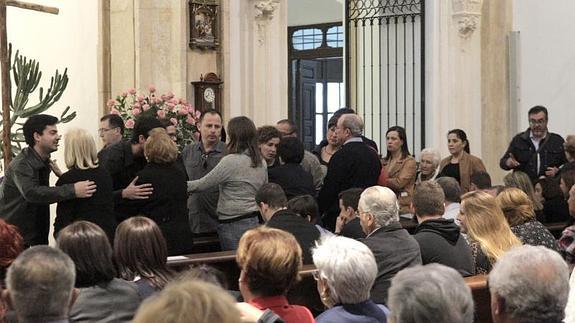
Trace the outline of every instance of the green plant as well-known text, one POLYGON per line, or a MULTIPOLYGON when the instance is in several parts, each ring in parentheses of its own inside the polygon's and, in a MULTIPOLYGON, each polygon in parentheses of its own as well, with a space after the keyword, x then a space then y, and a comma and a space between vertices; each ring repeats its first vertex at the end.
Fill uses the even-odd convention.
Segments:
MULTIPOLYGON (((14 57, 14 61, 10 60, 9 64, 12 78, 12 83, 15 87, 14 95, 10 94, 10 124, 11 158, 21 151, 22 145, 25 141, 22 130, 23 123, 20 119, 25 119, 31 116, 43 113, 56 103, 61 97, 67 86, 68 82, 67 69, 61 75, 57 69, 55 73, 51 78, 50 85, 45 93, 43 87, 39 87, 39 102, 33 105, 29 105, 30 95, 35 92, 39 85, 42 77, 42 72, 39 67, 39 62, 33 59, 29 59, 16 51, 14 57), (15 124, 18 128, 11 130, 15 124)), ((69 113, 70 107, 68 106, 60 116, 60 123, 68 123, 76 117, 76 111, 69 113)), ((12 59, 12 46, 10 43, 8 57, 12 59)), ((1 142, 4 129, 0 130, 0 142, 1 142)), ((0 151, 0 157, 4 157, 2 151, 0 151)), ((2 111, 0 111, 0 116, 2 116, 2 111)))

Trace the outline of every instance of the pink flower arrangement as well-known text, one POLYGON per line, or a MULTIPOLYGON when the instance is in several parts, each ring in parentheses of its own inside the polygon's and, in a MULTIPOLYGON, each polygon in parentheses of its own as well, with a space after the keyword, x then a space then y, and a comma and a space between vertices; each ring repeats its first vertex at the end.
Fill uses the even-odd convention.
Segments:
POLYGON ((133 128, 135 124, 134 120, 133 119, 129 119, 125 121, 125 127, 128 129, 133 129, 133 128))
POLYGON ((152 116, 161 119, 167 120, 177 128, 177 141, 180 151, 188 144, 197 140, 197 129, 196 124, 201 113, 183 99, 176 98, 172 92, 168 92, 164 94, 156 94, 156 89, 154 85, 148 86, 148 93, 138 93, 137 89, 131 88, 116 97, 107 101, 107 106, 110 113, 120 115, 124 120, 126 128, 124 134, 124 138, 130 138, 137 118, 141 116, 152 116))

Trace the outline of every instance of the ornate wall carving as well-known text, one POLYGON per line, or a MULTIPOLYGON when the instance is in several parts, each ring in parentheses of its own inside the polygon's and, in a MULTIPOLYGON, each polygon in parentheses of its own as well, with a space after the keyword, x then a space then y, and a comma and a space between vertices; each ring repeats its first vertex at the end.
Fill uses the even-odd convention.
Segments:
POLYGON ((255 14, 255 19, 257 23, 258 31, 258 41, 261 46, 265 41, 265 30, 268 22, 272 20, 274 15, 274 12, 277 8, 279 4, 280 0, 255 0, 254 4, 255 14))
POLYGON ((463 38, 469 38, 478 27, 480 22, 481 11, 482 5, 482 0, 452 0, 452 17, 455 19, 459 33, 459 36, 463 38))

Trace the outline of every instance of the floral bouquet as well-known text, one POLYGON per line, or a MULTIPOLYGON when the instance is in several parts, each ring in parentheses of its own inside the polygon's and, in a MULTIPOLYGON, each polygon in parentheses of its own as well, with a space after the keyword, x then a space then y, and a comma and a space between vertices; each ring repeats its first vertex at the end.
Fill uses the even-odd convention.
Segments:
POLYGON ((188 144, 197 140, 197 128, 196 123, 200 116, 200 111, 196 111, 194 107, 183 99, 175 98, 174 94, 171 92, 157 96, 155 87, 150 84, 148 95, 138 94, 136 89, 132 88, 117 96, 116 99, 110 99, 107 104, 111 114, 116 114, 121 116, 125 123, 124 138, 130 139, 136 119, 141 116, 150 116, 155 117, 176 127, 178 149, 181 151, 188 144))

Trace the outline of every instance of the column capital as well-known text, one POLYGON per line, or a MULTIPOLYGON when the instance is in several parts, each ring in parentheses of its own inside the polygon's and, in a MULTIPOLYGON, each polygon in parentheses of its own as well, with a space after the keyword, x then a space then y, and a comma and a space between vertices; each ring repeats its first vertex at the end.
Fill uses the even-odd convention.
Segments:
POLYGON ((456 20, 459 36, 465 39, 469 38, 478 27, 479 26, 482 6, 483 0, 452 0, 452 17, 456 20))
POLYGON ((265 30, 268 22, 272 20, 274 16, 274 13, 279 5, 280 0, 255 0, 254 3, 255 15, 254 17, 257 24, 258 32, 258 42, 260 46, 264 44, 265 38, 265 30))
POLYGON ((256 20, 264 21, 273 19, 273 15, 279 4, 280 0, 254 0, 255 16, 256 20))

